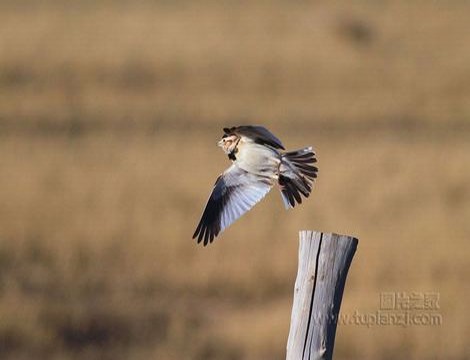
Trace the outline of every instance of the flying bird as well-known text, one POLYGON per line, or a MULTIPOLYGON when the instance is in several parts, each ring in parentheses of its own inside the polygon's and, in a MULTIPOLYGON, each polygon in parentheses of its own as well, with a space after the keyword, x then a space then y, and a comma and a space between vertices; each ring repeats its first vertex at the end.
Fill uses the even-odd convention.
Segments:
POLYGON ((217 179, 198 225, 193 235, 193 239, 197 238, 198 243, 203 242, 204 246, 213 241, 215 237, 260 201, 271 189, 274 185, 278 185, 286 209, 293 208, 297 203, 302 204, 302 196, 307 198, 311 192, 318 170, 313 164, 316 163, 315 153, 310 146, 294 151, 286 152, 280 140, 264 127, 260 126, 238 126, 223 129, 224 134, 218 144, 232 162, 231 166, 222 173, 217 179))

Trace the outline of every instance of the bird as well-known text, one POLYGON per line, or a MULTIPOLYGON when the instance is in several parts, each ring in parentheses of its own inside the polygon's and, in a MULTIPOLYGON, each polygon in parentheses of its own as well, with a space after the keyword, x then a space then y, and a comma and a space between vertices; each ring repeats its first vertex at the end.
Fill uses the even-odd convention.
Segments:
POLYGON ((287 152, 279 139, 263 126, 255 125, 243 125, 223 129, 224 134, 218 143, 231 162, 230 166, 217 178, 193 237, 199 243, 203 242, 204 247, 211 242, 223 231, 260 201, 276 184, 279 188, 285 208, 290 209, 302 203, 302 196, 308 198, 311 192, 318 173, 318 168, 312 164, 317 162, 316 155, 311 146, 297 150, 287 152))

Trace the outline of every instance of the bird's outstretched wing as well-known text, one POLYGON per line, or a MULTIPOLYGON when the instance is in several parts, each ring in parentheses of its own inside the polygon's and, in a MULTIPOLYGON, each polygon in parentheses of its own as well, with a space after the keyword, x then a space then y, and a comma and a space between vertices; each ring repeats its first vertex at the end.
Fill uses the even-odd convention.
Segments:
POLYGON ((204 246, 212 242, 216 236, 236 220, 249 210, 269 192, 272 186, 271 180, 248 172, 234 164, 219 176, 215 184, 200 221, 193 236, 199 244, 203 240, 204 246))
POLYGON ((240 135, 245 136, 260 144, 272 146, 273 148, 280 149, 284 150, 284 147, 279 139, 268 130, 262 126, 254 126, 248 125, 246 126, 240 126, 229 128, 225 128, 223 129, 226 134, 236 134, 240 135))

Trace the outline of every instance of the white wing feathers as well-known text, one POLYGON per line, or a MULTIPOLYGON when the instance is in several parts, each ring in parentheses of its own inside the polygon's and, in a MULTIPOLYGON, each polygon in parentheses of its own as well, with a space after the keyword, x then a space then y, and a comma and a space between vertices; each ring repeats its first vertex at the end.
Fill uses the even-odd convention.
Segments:
POLYGON ((221 232, 254 206, 257 203, 269 192, 273 185, 269 178, 250 173, 233 164, 217 179, 200 221, 192 238, 197 238, 198 243, 202 241, 206 245, 211 242, 221 232))

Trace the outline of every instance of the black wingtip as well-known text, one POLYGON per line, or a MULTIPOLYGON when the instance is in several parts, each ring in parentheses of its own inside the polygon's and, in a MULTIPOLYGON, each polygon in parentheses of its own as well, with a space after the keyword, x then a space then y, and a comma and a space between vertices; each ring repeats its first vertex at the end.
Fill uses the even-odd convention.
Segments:
MULTIPOLYGON (((200 236, 201 229, 201 225, 202 225, 200 221, 192 237, 192 239, 196 239, 196 236, 197 238, 199 234, 200 236)), ((199 244, 200 240, 199 237, 197 241, 199 244)))
POLYGON ((205 225, 201 222, 198 226, 192 237, 192 239, 196 239, 198 245, 202 242, 202 243, 204 247, 212 243, 217 236, 218 236, 219 232, 218 228, 211 228, 207 226, 203 226, 205 225))

